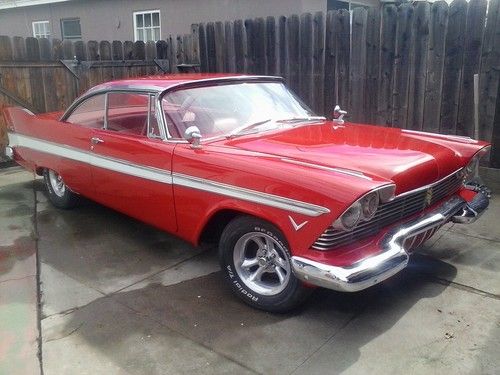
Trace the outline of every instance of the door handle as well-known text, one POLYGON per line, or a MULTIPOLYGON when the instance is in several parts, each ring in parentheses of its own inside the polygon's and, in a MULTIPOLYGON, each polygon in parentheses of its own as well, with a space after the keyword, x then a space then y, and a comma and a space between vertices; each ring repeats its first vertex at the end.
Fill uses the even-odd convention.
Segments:
POLYGON ((104 143, 104 140, 101 139, 97 137, 92 137, 91 139, 91 143, 95 145, 100 143, 104 143))

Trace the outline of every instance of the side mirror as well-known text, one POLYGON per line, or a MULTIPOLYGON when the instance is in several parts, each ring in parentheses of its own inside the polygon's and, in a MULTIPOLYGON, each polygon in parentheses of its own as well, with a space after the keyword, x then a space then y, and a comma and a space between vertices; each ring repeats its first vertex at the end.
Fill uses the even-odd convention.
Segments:
POLYGON ((200 142, 202 137, 199 128, 196 126, 190 126, 185 130, 184 134, 184 138, 190 143, 192 148, 196 149, 201 147, 200 142))
POLYGON ((343 118, 347 113, 347 111, 341 109, 339 105, 336 105, 334 109, 333 117, 333 121, 343 124, 344 123, 344 119, 343 118))

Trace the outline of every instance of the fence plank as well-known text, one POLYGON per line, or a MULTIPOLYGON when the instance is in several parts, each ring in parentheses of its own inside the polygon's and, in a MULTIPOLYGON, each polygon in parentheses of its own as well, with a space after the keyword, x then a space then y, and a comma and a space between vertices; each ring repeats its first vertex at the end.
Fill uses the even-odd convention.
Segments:
MULTIPOLYGON (((145 48, 145 43, 142 41, 136 41, 133 46, 133 59, 136 60, 144 60, 146 55, 145 48)), ((141 76, 146 75, 146 67, 142 66, 143 67, 139 66, 134 69, 134 76, 141 76)))
POLYGON ((495 125, 492 131, 493 131, 491 142, 492 144, 492 148, 490 156, 491 167, 496 168, 500 168, 500 125, 499 127, 500 121, 500 83, 497 88, 496 105, 496 110, 494 120, 495 125))
POLYGON ((407 119, 405 124, 400 124, 407 128, 417 130, 422 130, 423 126, 423 117, 425 93, 425 86, 427 71, 427 58, 429 46, 429 36, 430 4, 426 2, 416 2, 414 9, 414 15, 411 39, 409 67, 409 72, 407 119))
POLYGON ((397 7, 391 4, 383 7, 381 25, 381 43, 380 62, 379 85, 377 104, 376 123, 383 125, 392 125, 392 91, 395 69, 396 47, 397 13, 397 7))
POLYGON ((313 23, 313 97, 313 109, 320 114, 324 114, 324 62, 325 40, 325 21, 323 12, 318 12, 314 14, 313 23))
MULTIPOLYGON (((123 45, 121 41, 116 41, 116 40, 112 42, 112 60, 117 61, 122 61, 124 60, 124 56, 123 45)), ((120 79, 124 78, 125 74, 123 68, 113 68, 113 78, 116 79, 120 79)))
POLYGON ((325 44, 325 59, 324 63, 325 67, 325 71, 324 75, 325 79, 324 84, 324 106, 327 117, 331 115, 335 106, 337 103, 337 91, 336 68, 337 39, 335 32, 337 29, 336 23, 338 19, 336 11, 328 11, 326 19, 325 44))
POLYGON ((254 21, 254 32, 252 35, 254 39, 253 43, 254 47, 254 65, 255 73, 261 75, 267 74, 266 69, 267 64, 266 61, 266 26, 264 18, 256 18, 254 21))
MULTIPOLYGON (((106 61, 111 61, 112 59, 112 47, 110 42, 108 41, 101 41, 99 44, 99 53, 101 60, 106 61)), ((113 69, 112 67, 102 67, 102 81, 105 82, 112 80, 114 78, 113 69)))
POLYGON ((288 43, 287 50, 288 48, 288 65, 287 69, 288 73, 288 82, 290 87, 295 93, 299 93, 299 67, 300 45, 300 18, 296 15, 292 15, 287 19, 288 43))
POLYGON ((224 72, 225 48, 225 43, 224 24, 221 22, 215 22, 215 44, 216 66, 216 72, 224 72))
POLYGON ((11 38, 7 36, 1 35, 0 36, 0 61, 12 61, 13 51, 11 42, 11 38))
POLYGON ((58 61, 64 58, 63 49, 63 45, 61 40, 54 38, 53 40, 52 38, 51 60, 56 61, 58 61))
POLYGON ((74 48, 73 44, 71 40, 64 40, 63 43, 63 58, 67 60, 71 60, 75 58, 74 48))
POLYGON ((247 44, 245 34, 245 29, 244 25, 243 20, 236 20, 233 25, 234 33, 235 62, 235 68, 236 72, 241 73, 246 72, 245 66, 246 46, 247 44))
POLYGON ((200 64, 200 55, 199 34, 199 28, 197 24, 193 24, 191 27, 192 45, 193 63, 198 64, 200 64))
POLYGON ((488 140, 492 139, 493 129, 494 126, 500 127, 500 123, 495 123, 495 108, 497 104, 497 96, 500 79, 500 0, 491 0, 489 4, 487 22, 484 37, 481 59, 480 91, 479 110, 479 136, 481 139, 488 140))
POLYGON ((426 81, 423 124, 423 130, 431 132, 439 132, 440 120, 440 113, 442 96, 443 72, 445 53, 446 32, 448 21, 448 13, 449 9, 447 3, 443 1, 439 1, 431 5, 431 16, 428 61, 428 69, 426 81))
MULTIPOLYGON (((55 111, 59 108, 57 96, 53 94, 57 91, 56 88, 54 70, 55 70, 53 67, 43 68, 41 69, 43 80, 43 85, 45 101, 45 111, 55 111)), ((48 61, 52 60, 52 49, 49 40, 45 38, 38 39, 39 43, 40 53, 40 61, 48 61)))
POLYGON ((235 48, 234 37, 234 30, 232 21, 226 21, 224 25, 225 33, 225 59, 224 64, 225 68, 225 72, 229 72, 232 73, 236 72, 235 48))
POLYGON ((361 7, 358 7, 353 10, 352 21, 352 45, 350 59, 350 87, 349 104, 350 120, 354 122, 361 122, 365 121, 363 114, 364 110, 365 98, 366 66, 366 42, 367 20, 367 10, 361 7))
POLYGON ((300 38, 299 81, 299 94, 308 106, 312 106, 313 104, 312 76, 313 70, 312 62, 313 54, 313 33, 312 16, 309 12, 301 15, 300 20, 300 38))
POLYGON ((13 60, 16 61, 26 61, 27 59, 26 45, 23 37, 14 37, 12 38, 13 56, 13 60))
POLYGON ((335 33, 337 38, 337 44, 336 42, 337 52, 336 54, 337 58, 337 71, 338 99, 338 104, 345 109, 348 109, 349 93, 349 73, 350 51, 350 13, 346 10, 340 9, 337 14, 338 19, 335 24, 338 28, 335 33))
MULTIPOLYGON (((89 88, 94 86, 102 82, 102 68, 99 66, 95 67, 90 67, 87 72, 89 83, 89 88)), ((97 41, 88 41, 87 44, 87 57, 89 61, 100 61, 99 49, 99 45, 97 41)))
POLYGON ((366 86, 364 110, 364 121, 374 124, 376 120, 378 89, 379 85, 380 55, 379 53, 380 49, 380 11, 376 8, 372 7, 368 10, 367 19, 366 46, 366 86))
MULTIPOLYGON (((34 108, 39 112, 45 112, 45 101, 43 83, 43 78, 41 68, 33 68, 29 70, 30 88, 31 98, 27 98, 27 102, 31 103, 34 108)), ((26 46, 27 56, 28 61, 40 61, 40 52, 37 38, 29 37, 25 39, 26 46)))
POLYGON ((215 25, 212 21, 207 24, 207 34, 206 32, 208 63, 208 72, 216 72, 217 68, 216 52, 215 31, 215 25))
POLYGON ((266 18, 265 29, 265 37, 266 35, 265 48, 266 74, 271 75, 276 75, 277 71, 277 37, 276 22, 274 17, 270 16, 266 18))
POLYGON ((286 79, 288 79, 288 72, 287 68, 288 52, 287 47, 288 43, 287 38, 287 18, 284 16, 280 16, 278 22, 279 31, 278 42, 278 59, 279 61, 277 65, 278 73, 280 75, 286 79))
POLYGON ((467 4, 466 0, 455 0, 450 4, 448 26, 446 37, 446 43, 444 65, 443 83, 441 95, 442 101, 441 107, 440 130, 445 134, 456 134, 457 130, 456 128, 460 96, 460 86, 464 53, 465 32, 466 30, 467 4))
POLYGON ((461 88, 457 126, 457 134, 474 137, 474 88, 473 90, 474 74, 479 73, 480 59, 480 55, 487 4, 487 0, 470 0, 468 7, 465 39, 464 54, 461 88))
MULTIPOLYGON (((123 57, 125 61, 129 60, 133 60, 133 52, 134 46, 133 42, 129 41, 125 41, 123 44, 123 57)), ((133 77, 134 75, 134 71, 132 67, 128 67, 123 69, 123 78, 133 77)))
POLYGON ((414 12, 413 6, 407 3, 398 7, 397 25, 396 34, 396 55, 394 73, 393 95, 392 118, 392 124, 396 127, 405 127, 407 123, 408 97, 410 66, 410 53, 412 36, 414 12))
POLYGON ((245 19, 244 24, 245 28, 246 42, 245 67, 245 73, 254 74, 256 71, 254 63, 255 57, 256 52, 255 51, 255 29, 254 21, 251 19, 245 19))
POLYGON ((198 43, 199 51, 199 55, 200 71, 203 72, 207 72, 208 70, 208 58, 207 47, 206 32, 205 24, 201 23, 199 23, 198 25, 197 23, 198 31, 198 36, 199 40, 198 43))

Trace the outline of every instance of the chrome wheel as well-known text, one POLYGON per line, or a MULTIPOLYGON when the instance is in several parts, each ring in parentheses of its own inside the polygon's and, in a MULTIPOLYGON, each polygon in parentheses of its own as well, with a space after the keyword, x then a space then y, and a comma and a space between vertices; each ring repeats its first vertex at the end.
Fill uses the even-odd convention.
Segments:
POLYGON ((287 253, 280 244, 272 237, 266 234, 259 232, 250 232, 239 238, 234 247, 233 258, 236 271, 241 280, 253 291, 262 295, 270 296, 278 294, 285 289, 290 279, 291 270, 287 253))
POLYGON ((59 174, 52 170, 49 170, 49 181, 52 188, 55 194, 59 197, 63 197, 66 191, 66 186, 62 178, 59 174))

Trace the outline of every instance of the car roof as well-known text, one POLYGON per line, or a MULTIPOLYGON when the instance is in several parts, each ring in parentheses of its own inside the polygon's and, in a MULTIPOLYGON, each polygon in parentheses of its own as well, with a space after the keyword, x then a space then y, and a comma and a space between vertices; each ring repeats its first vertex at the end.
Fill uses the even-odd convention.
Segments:
POLYGON ((84 96, 98 92, 117 90, 143 90, 157 92, 162 92, 174 87, 192 83, 196 83, 211 82, 215 83, 235 80, 236 81, 273 80, 284 80, 281 77, 234 74, 212 73, 185 73, 181 74, 174 74, 140 77, 136 77, 127 79, 111 81, 94 86, 83 95, 84 96))

